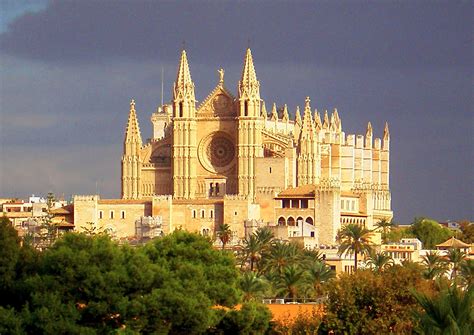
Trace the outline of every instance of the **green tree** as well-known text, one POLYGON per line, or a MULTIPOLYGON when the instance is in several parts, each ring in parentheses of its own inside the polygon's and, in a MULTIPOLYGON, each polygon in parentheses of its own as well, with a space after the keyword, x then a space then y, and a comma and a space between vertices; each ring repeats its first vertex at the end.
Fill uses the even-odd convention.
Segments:
POLYGON ((433 249, 436 245, 445 241, 452 236, 452 232, 449 229, 442 226, 437 222, 433 220, 425 218, 415 218, 414 222, 411 225, 410 229, 413 234, 422 242, 425 249, 433 249))
POLYGON ((434 282, 421 279, 418 269, 395 265, 378 274, 368 270, 360 270, 353 274, 342 274, 335 280, 328 282, 328 300, 325 307, 325 311, 319 333, 326 334, 412 334, 417 321, 413 316, 413 311, 418 308, 418 303, 409 288, 414 288, 419 291, 432 295, 435 289, 434 282))
POLYGON ((254 234, 245 238, 243 242, 243 246, 241 251, 242 253, 242 263, 249 263, 250 267, 250 271, 254 271, 254 265, 259 263, 262 257, 263 247, 262 243, 258 239, 254 234))
POLYGON ((272 244, 265 258, 264 268, 266 272, 272 271, 280 275, 282 274, 284 270, 287 266, 296 262, 299 255, 299 249, 297 245, 292 243, 288 243, 279 241, 277 241, 272 244))
POLYGON ((459 237, 463 242, 472 244, 473 242, 474 244, 474 224, 468 221, 462 221, 460 224, 461 235, 459 237))
POLYGON ((322 294, 322 286, 330 280, 335 277, 335 271, 331 270, 329 266, 318 260, 316 260, 304 267, 305 276, 304 280, 311 290, 314 296, 317 297, 322 294))
POLYGON ((423 272, 423 276, 427 279, 434 279, 444 275, 447 271, 446 263, 442 257, 435 251, 431 251, 422 257, 422 263, 425 267, 423 272))
POLYGON ((230 226, 227 224, 220 224, 217 230, 216 234, 222 244, 222 250, 226 249, 225 248, 225 245, 229 242, 232 236, 232 232, 230 226))
POLYGON ((466 254, 459 249, 457 249, 451 248, 453 249, 449 249, 447 254, 448 262, 450 263, 451 273, 451 280, 456 279, 457 274, 460 268, 461 264, 465 259, 466 258, 466 254))
POLYGON ((431 297, 414 291, 414 295, 420 305, 423 309, 423 312, 415 312, 420 322, 419 330, 424 334, 450 334, 469 335, 474 332, 474 292, 471 286, 465 291, 460 290, 454 285, 442 291, 436 297, 431 297))
POLYGON ((370 252, 367 259, 367 265, 369 265, 373 271, 377 273, 383 271, 387 268, 394 265, 394 262, 392 258, 388 255, 382 252, 379 253, 375 252, 370 252))
POLYGON ((278 291, 278 295, 284 298, 295 299, 298 295, 302 288, 303 284, 303 280, 304 272, 298 267, 293 265, 289 265, 284 268, 282 274, 278 276, 278 280, 275 286, 278 291))
POLYGON ((270 320, 272 316, 271 313, 265 305, 260 304, 253 302, 248 303, 244 303, 240 310, 232 310, 226 313, 219 323, 214 327, 208 330, 208 334, 245 335, 262 335, 267 333, 271 328, 270 320))
POLYGON ((348 224, 341 229, 338 233, 337 238, 340 244, 338 251, 339 255, 347 253, 354 256, 354 268, 357 272, 357 266, 358 254, 366 255, 370 253, 372 249, 372 245, 369 239, 369 230, 360 226, 356 224, 348 224))
POLYGON ((243 301, 245 302, 257 299, 262 297, 267 287, 265 280, 260 277, 252 271, 244 272, 240 279, 239 284, 240 288, 243 293, 243 301))
POLYGON ((382 239, 383 243, 386 243, 388 239, 388 235, 392 228, 396 226, 395 225, 392 220, 388 220, 384 218, 384 219, 379 220, 375 225, 376 230, 377 230, 381 231, 382 239))
POLYGON ((474 286, 474 260, 472 259, 467 259, 461 263, 460 266, 460 270, 461 282, 464 286, 465 287, 474 286))
POLYGON ((17 266, 21 256, 20 240, 17 232, 9 220, 5 215, 0 218, 0 291, 0 295, 2 298, 0 304, 5 306, 14 300, 14 296, 12 295, 17 277, 17 266))

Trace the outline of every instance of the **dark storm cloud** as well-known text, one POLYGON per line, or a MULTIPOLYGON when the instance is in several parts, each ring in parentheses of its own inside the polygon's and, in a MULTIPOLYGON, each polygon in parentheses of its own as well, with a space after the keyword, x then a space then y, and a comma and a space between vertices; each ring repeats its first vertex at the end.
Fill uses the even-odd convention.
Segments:
POLYGON ((303 62, 342 66, 443 66, 472 64, 472 56, 465 51, 472 43, 472 4, 468 1, 462 2, 434 1, 394 2, 313 2, 291 1, 285 2, 271 1, 231 3, 218 1, 168 2, 133 1, 54 1, 41 13, 27 14, 14 21, 0 39, 1 48, 3 52, 20 57, 55 62, 106 62, 111 58, 170 61, 176 59, 176 53, 185 39, 195 62, 241 61, 241 50, 245 48, 249 38, 253 48, 259 51, 266 62, 303 62))
POLYGON ((0 37, 0 157, 9 157, 0 161, 0 194, 25 197, 30 193, 87 194, 99 191, 103 197, 118 197, 120 190, 120 160, 129 99, 135 97, 143 139, 151 135, 150 116, 160 102, 161 66, 164 68, 164 100, 169 101, 182 42, 186 40, 192 76, 196 86, 196 96, 201 102, 217 83, 216 68, 225 67, 225 85, 235 93, 247 40, 250 39, 262 97, 270 108, 273 101, 280 105, 287 103, 291 112, 310 95, 312 107, 321 110, 337 107, 346 133, 364 133, 368 121, 373 122, 375 138, 382 136, 384 122, 389 121, 391 129, 391 175, 392 205, 397 221, 408 223, 415 215, 427 215, 441 220, 448 219, 473 218, 474 189, 473 70, 473 11, 471 2, 264 2, 224 3, 220 2, 63 1, 51 3, 45 10, 18 17, 0 37))

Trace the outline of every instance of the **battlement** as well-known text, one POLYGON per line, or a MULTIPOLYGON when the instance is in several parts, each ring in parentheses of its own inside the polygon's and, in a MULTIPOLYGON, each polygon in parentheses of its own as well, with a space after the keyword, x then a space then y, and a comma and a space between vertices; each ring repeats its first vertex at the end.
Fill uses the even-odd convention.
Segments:
POLYGON ((82 201, 83 202, 97 201, 101 198, 100 197, 99 195, 74 195, 73 198, 74 203, 82 201))

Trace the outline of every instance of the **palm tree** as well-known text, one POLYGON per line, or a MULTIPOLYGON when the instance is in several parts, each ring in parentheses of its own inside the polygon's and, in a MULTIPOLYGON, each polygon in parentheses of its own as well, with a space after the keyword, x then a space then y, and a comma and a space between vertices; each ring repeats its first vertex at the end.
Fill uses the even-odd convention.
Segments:
POLYGON ((461 263, 460 268, 460 272, 462 283, 463 283, 465 287, 474 286, 474 260, 470 259, 467 259, 461 263))
POLYGON ((461 290, 453 284, 450 288, 442 291, 434 298, 414 292, 414 296, 424 311, 423 313, 416 313, 420 322, 419 326, 422 333, 429 334, 456 334, 463 335, 472 334, 474 330, 474 312, 474 289, 471 287, 464 291, 461 290))
POLYGON ((335 272, 327 265, 320 261, 316 260, 311 263, 308 267, 304 269, 306 277, 305 276, 305 281, 308 285, 314 292, 316 296, 321 294, 321 290, 322 284, 327 282, 331 279, 335 277, 335 272))
POLYGON ((379 220, 375 225, 375 228, 382 231, 382 240, 385 244, 387 241, 387 236, 388 232, 396 225, 392 222, 394 221, 390 221, 384 218, 384 219, 379 220))
POLYGON ((422 257, 422 262, 425 267, 425 271, 423 272, 423 276, 427 279, 433 279, 437 277, 441 276, 445 274, 447 270, 446 268, 446 264, 443 258, 435 251, 431 251, 422 257))
POLYGON ((457 278, 456 277, 458 270, 459 272, 460 266, 461 264, 466 257, 466 254, 459 249, 452 248, 451 250, 450 248, 447 254, 448 260, 451 265, 451 271, 452 269, 451 275, 451 279, 457 278))
POLYGON ((290 265, 285 267, 282 273, 278 278, 276 285, 279 295, 290 298, 292 300, 296 298, 301 287, 304 273, 301 269, 294 265, 290 265))
POLYGON ((232 234, 232 232, 229 225, 227 224, 220 224, 218 228, 216 233, 222 244, 222 250, 224 250, 225 249, 225 245, 230 241, 232 234))
POLYGON ((258 298, 262 296, 266 289, 266 284, 264 280, 258 276, 254 272, 248 271, 242 275, 240 282, 240 287, 244 294, 243 301, 249 301, 258 298))
POLYGON ((261 258, 262 246, 260 242, 254 234, 244 239, 242 253, 243 251, 243 263, 246 263, 248 260, 250 264, 250 271, 253 271, 254 265, 259 263, 259 262, 261 258))
POLYGON ((368 257, 367 264, 371 267, 374 272, 381 272, 383 271, 394 264, 394 262, 391 256, 386 254, 382 252, 381 253, 371 252, 368 257))
POLYGON ((271 271, 275 272, 280 275, 283 273, 283 269, 294 262, 297 258, 298 254, 298 249, 297 245, 291 243, 287 243, 279 241, 273 243, 268 252, 265 259, 265 263, 264 267, 266 271, 271 271))
POLYGON ((261 246, 268 246, 272 240, 273 240, 274 236, 273 232, 267 227, 262 227, 264 228, 260 228, 254 233, 259 242, 263 245, 261 246))
POLYGON ((372 249, 372 245, 369 239, 369 235, 370 231, 356 224, 348 224, 341 229, 338 233, 337 239, 340 244, 338 251, 338 254, 341 255, 344 253, 354 254, 354 268, 357 272, 357 261, 359 252, 362 255, 370 253, 372 249))

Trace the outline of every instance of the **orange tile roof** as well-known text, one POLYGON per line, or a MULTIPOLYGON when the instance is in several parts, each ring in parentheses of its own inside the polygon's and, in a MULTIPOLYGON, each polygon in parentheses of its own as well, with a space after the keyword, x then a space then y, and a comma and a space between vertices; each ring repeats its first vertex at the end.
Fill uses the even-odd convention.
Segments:
POLYGON ((465 243, 460 240, 456 239, 455 237, 451 237, 451 238, 444 242, 440 244, 436 245, 436 247, 453 248, 459 249, 460 248, 469 248, 470 246, 470 245, 465 243))
POLYGON ((304 185, 293 188, 289 188, 283 191, 278 194, 277 198, 282 197, 315 197, 315 191, 316 185, 308 184, 310 185, 304 185))

